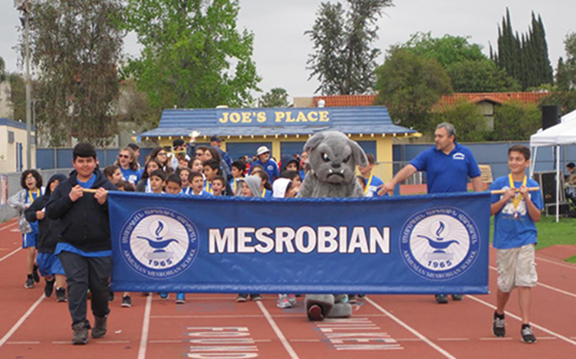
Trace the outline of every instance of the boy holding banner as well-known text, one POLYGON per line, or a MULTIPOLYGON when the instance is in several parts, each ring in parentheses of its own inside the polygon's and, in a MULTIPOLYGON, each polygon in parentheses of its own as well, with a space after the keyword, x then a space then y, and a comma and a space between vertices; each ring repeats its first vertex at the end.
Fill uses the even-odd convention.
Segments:
POLYGON ((72 327, 74 331, 73 344, 85 344, 89 341, 88 334, 91 325, 86 318, 87 310, 87 289, 91 290, 91 308, 95 318, 95 323, 92 333, 92 338, 101 338, 106 334, 107 326, 109 287, 109 278, 112 270, 111 239, 108 212, 107 196, 108 190, 116 190, 115 186, 97 169, 96 150, 90 143, 79 143, 73 149, 73 171, 68 179, 59 185, 52 194, 46 208, 47 216, 52 220, 60 220, 59 240, 55 252, 62 264, 67 278, 69 310, 72 318, 72 327))
POLYGON ((543 206, 542 194, 539 190, 530 192, 529 187, 539 187, 536 181, 527 178, 525 171, 529 166, 530 150, 524 146, 517 145, 511 147, 508 152, 508 164, 511 173, 507 176, 500 177, 490 186, 490 190, 503 190, 504 194, 492 194, 491 214, 495 216, 494 227, 493 245, 497 250, 498 283, 497 302, 497 308, 494 314, 493 325, 493 334, 498 337, 505 337, 504 311, 512 290, 517 287, 519 294, 519 302, 522 319, 521 338, 524 343, 536 343, 536 338, 531 328, 529 319, 532 296, 531 290, 537 283, 537 275, 535 265, 535 246, 537 242, 537 230, 535 225, 540 219, 543 206))

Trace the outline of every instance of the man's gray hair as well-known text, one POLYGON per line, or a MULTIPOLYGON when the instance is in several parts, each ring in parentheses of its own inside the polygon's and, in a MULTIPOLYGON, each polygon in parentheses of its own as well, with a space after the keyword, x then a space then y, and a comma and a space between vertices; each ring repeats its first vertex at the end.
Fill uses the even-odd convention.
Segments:
POLYGON ((448 133, 448 136, 456 136, 456 132, 455 127, 450 123, 445 122, 438 124, 436 128, 437 130, 441 128, 445 128, 448 133))

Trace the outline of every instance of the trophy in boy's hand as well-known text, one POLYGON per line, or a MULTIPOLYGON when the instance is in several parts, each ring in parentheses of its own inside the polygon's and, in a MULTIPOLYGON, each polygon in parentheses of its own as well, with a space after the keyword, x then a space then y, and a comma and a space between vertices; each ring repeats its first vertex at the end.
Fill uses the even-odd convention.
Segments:
POLYGON ((192 131, 189 135, 191 144, 192 142, 193 144, 196 140, 196 139, 200 134, 199 132, 194 130, 195 131, 192 131))

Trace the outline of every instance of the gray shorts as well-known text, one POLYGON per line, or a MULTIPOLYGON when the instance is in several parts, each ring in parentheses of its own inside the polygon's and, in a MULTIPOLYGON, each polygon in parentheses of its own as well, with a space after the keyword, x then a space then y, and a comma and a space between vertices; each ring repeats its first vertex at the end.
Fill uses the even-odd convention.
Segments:
POLYGON ((538 278, 537 276, 535 258, 535 244, 529 244, 518 248, 504 249, 497 249, 497 256, 498 280, 498 287, 502 292, 509 293, 516 287, 532 287, 536 286, 538 278))

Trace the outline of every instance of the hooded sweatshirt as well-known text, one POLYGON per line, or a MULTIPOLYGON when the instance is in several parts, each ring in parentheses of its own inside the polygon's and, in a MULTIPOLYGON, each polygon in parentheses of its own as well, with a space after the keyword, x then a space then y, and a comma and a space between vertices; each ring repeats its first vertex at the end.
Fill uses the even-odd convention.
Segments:
MULTIPOLYGON (((108 215, 108 202, 101 206, 94 197, 94 193, 86 193, 76 201, 72 202, 69 197, 70 190, 78 184, 76 171, 72 171, 68 180, 63 182, 59 185, 51 196, 46 209, 48 217, 53 220, 60 219, 59 242, 67 243, 80 250, 86 252, 94 252, 111 250, 111 244, 109 220, 108 215)), ((95 180, 91 188, 96 189, 102 187, 107 190, 116 190, 116 187, 98 170, 94 170, 95 180)))
MULTIPOLYGON (((40 253, 54 253, 55 248, 58 240, 58 228, 59 220, 52 220, 45 216, 44 219, 38 221, 38 234, 36 247, 40 253)), ((50 188, 51 184, 57 179, 60 183, 66 181, 67 177, 63 174, 54 174, 49 180, 44 195, 35 200, 31 206, 24 212, 27 222, 33 222, 37 221, 37 211, 43 211, 48 203, 51 195, 50 188)))
MULTIPOLYGON (((245 182, 248 186, 249 188, 252 192, 254 197, 260 197, 261 191, 261 180, 259 176, 255 175, 251 175, 241 179, 239 179, 239 182, 245 182)), ((239 196, 243 196, 241 190, 237 192, 239 196)))
POLYGON ((284 198, 285 196, 286 190, 288 186, 291 182, 291 180, 286 178, 279 178, 274 182, 273 187, 273 196, 276 198, 284 198))
POLYGON ((286 169, 286 168, 290 162, 291 164, 292 162, 296 164, 296 172, 299 172, 300 168, 299 167, 299 161, 295 158, 291 156, 285 156, 283 157, 282 157, 280 174, 281 173, 282 174, 286 169))

